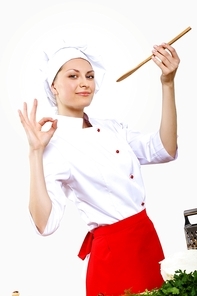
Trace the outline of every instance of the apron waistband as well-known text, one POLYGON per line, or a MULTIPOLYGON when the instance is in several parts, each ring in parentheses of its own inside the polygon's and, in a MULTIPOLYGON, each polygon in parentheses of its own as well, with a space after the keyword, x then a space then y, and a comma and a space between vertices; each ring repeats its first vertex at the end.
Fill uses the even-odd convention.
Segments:
POLYGON ((126 227, 127 227, 132 223, 136 223, 145 218, 146 217, 147 217, 146 209, 145 209, 140 212, 141 213, 136 214, 109 225, 101 226, 92 230, 91 232, 89 231, 86 235, 82 244, 80 250, 77 256, 83 260, 85 259, 87 255, 91 253, 92 243, 94 238, 99 236, 103 236, 114 233, 121 230, 126 227))

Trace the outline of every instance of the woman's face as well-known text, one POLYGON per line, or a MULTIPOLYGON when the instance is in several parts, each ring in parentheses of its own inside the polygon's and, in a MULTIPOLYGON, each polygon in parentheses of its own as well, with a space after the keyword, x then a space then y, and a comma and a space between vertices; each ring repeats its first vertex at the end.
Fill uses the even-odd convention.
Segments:
POLYGON ((51 88, 53 93, 56 98, 58 109, 58 113, 61 115, 73 116, 78 117, 83 117, 83 111, 85 107, 90 105, 95 91, 95 87, 94 72, 89 62, 81 58, 77 58, 70 60, 63 65, 58 73, 55 78, 51 88))

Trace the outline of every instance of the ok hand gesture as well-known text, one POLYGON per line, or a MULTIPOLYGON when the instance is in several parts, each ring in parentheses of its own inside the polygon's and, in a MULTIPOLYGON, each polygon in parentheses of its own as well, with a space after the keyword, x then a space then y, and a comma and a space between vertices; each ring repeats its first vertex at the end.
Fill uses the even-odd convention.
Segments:
POLYGON ((33 103, 33 106, 30 113, 30 116, 28 116, 27 104, 25 102, 23 106, 23 111, 20 110, 18 111, 20 119, 27 136, 30 147, 30 149, 35 150, 44 150, 44 149, 47 145, 52 137, 57 128, 57 120, 53 119, 54 118, 48 117, 42 118, 38 123, 36 120, 36 115, 38 103, 36 99, 35 99, 33 103), (51 122, 51 127, 46 131, 42 131, 42 127, 48 122, 51 122))

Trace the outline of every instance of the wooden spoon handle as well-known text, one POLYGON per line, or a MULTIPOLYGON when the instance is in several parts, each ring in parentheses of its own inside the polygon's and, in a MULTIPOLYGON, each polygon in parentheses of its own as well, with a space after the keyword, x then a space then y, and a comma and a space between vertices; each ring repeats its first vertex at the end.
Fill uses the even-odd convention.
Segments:
MULTIPOLYGON (((132 74, 143 65, 149 61, 150 59, 151 61, 152 56, 152 55, 150 56, 144 60, 135 67, 129 71, 127 72, 115 81, 118 82, 123 80, 132 74)), ((184 35, 189 31, 191 30, 191 27, 189 27, 187 28, 171 40, 167 43, 170 45, 172 44, 184 35)))

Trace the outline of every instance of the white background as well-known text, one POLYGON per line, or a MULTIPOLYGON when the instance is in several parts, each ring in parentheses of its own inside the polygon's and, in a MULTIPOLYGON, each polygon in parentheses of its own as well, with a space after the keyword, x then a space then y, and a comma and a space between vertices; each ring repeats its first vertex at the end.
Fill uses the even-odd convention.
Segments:
MULTIPOLYGON (((0 296, 10 296, 13 290, 20 290, 20 296, 85 295, 85 289, 81 274, 83 263, 77 256, 78 250, 86 232, 86 228, 73 205, 69 203, 60 228, 50 237, 41 237, 35 233, 30 223, 27 210, 29 186, 28 149, 27 142, 17 114, 17 109, 21 107, 24 100, 31 104, 34 97, 38 95, 40 116, 48 111, 47 106, 38 91, 35 68, 34 54, 45 37, 61 31, 69 35, 72 31, 77 37, 95 43, 103 55, 107 70, 106 78, 102 88, 87 112, 92 115, 115 117, 122 119, 140 131, 151 131, 158 128, 160 119, 161 101, 160 70, 150 61, 127 79, 117 84, 116 79, 151 54, 152 45, 167 42, 189 26, 193 29, 173 45, 182 60, 176 76, 176 93, 178 117, 179 151, 179 158, 174 162, 167 164, 143 167, 142 170, 147 191, 147 209, 158 231, 166 256, 186 249, 183 210, 197 207, 196 170, 196 151, 197 147, 196 134, 197 119, 196 112, 196 80, 197 24, 194 5, 196 0, 178 1, 135 0, 63 1, 40 0, 35 1, 8 0, 1 6, 0 17, 1 44, 0 49, 0 81, 1 85, 0 110, 1 141, 0 148, 0 175, 1 179, 0 206, 0 296)), ((190 220, 196 223, 194 215, 190 220)))

